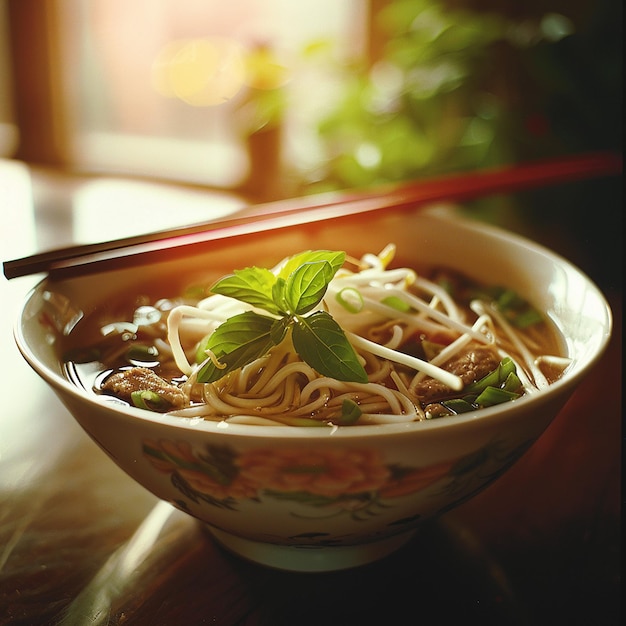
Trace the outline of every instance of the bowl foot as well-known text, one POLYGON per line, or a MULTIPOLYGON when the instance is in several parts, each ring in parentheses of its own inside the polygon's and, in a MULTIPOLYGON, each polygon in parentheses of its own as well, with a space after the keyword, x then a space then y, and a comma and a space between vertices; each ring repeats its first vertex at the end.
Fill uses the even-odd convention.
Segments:
POLYGON ((299 572, 326 572, 352 568, 375 562, 396 551, 412 539, 414 531, 369 543, 352 546, 287 546, 254 541, 236 536, 210 526, 208 530, 216 541, 229 551, 247 560, 275 569, 299 572))

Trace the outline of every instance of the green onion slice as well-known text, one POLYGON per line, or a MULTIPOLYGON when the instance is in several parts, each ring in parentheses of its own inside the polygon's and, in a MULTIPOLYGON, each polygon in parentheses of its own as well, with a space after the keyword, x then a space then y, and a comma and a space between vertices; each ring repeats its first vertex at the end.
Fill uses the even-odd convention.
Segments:
POLYGON ((349 312, 354 314, 358 313, 363 309, 364 303, 362 295, 356 288, 351 287, 347 287, 340 290, 336 295, 336 299, 341 306, 349 312))
POLYGON ((396 296, 389 296, 382 299, 381 302, 386 305, 398 311, 405 313, 411 311, 411 306, 407 302, 400 298, 396 296))
POLYGON ((483 390, 476 399, 476 403, 481 406, 486 407, 495 405, 514 400, 520 397, 520 394, 508 391, 500 388, 490 386, 483 390))
POLYGON ((338 425, 352 425, 357 422, 360 417, 362 412, 358 404, 352 400, 348 399, 344 399, 342 403, 342 413, 340 417, 337 421, 338 425))
POLYGON ((136 407, 157 412, 164 412, 170 409, 170 404, 157 393, 150 390, 139 390, 131 393, 131 400, 136 407))

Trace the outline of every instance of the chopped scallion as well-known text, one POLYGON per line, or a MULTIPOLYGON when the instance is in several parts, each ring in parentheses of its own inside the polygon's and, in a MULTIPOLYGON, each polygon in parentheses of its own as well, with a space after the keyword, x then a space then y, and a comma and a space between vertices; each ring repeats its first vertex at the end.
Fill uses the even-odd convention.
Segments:
POLYGON ((510 320, 517 328, 527 328, 535 324, 541 323, 543 319, 540 313, 534 309, 530 308, 525 310, 514 315, 510 320))
POLYGON ((461 398, 452 399, 440 402, 444 407, 453 413, 456 414, 464 413, 473 411, 477 408, 473 404, 466 400, 461 398))
POLYGON ((344 399, 342 403, 342 413, 337 421, 338 425, 351 425, 357 422, 360 417, 362 413, 360 408, 357 403, 352 400, 348 399, 344 399))
POLYGON ((339 304, 345 308, 348 312, 356 314, 360 312, 363 308, 364 303, 362 295, 356 288, 350 287, 346 287, 338 292, 335 297, 339 304))
POLYGON ((405 313, 411 311, 411 306, 406 302, 400 298, 396 296, 389 296, 382 299, 381 302, 386 305, 398 311, 405 313))
POLYGON ((523 385, 515 372, 511 372, 507 377, 504 383, 501 387, 502 390, 514 393, 518 393, 523 385))
POLYGON ((479 393, 489 386, 498 387, 502 386, 505 382, 509 374, 516 372, 515 364, 509 357, 505 357, 494 370, 479 380, 466 386, 464 391, 470 394, 479 393))
POLYGON ((138 390, 131 393, 131 400, 136 407, 157 412, 165 412, 170 408, 170 404, 156 392, 149 390, 138 390))
POLYGON ((481 406, 486 407, 495 405, 514 400, 520 397, 519 394, 495 387, 489 386, 480 393, 476 400, 476 403, 481 406))

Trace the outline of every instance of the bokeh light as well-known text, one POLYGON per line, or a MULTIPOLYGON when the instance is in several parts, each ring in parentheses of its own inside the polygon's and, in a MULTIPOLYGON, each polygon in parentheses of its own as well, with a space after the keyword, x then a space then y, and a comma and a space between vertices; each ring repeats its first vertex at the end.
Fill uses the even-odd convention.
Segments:
POLYGON ((157 92, 166 97, 177 98, 193 106, 209 106, 220 105, 233 99, 241 90, 245 83, 246 67, 244 48, 234 39, 216 37, 172 41, 165 46, 157 56, 152 69, 152 83, 157 92))
POLYGON ((289 79, 289 72, 285 64, 280 62, 274 52, 269 47, 259 46, 250 50, 234 39, 223 37, 208 37, 172 41, 165 45, 158 54, 152 68, 152 83, 154 88, 160 95, 170 98, 176 98, 192 106, 216 106, 232 100, 247 87, 260 90, 272 90, 282 87, 289 79))

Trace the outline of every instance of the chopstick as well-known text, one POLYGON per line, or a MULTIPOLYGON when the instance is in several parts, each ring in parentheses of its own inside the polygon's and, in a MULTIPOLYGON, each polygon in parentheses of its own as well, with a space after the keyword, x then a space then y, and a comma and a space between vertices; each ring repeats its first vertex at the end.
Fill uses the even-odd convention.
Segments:
POLYGON ((167 250, 188 249, 217 240, 328 219, 333 217, 363 214, 375 211, 408 209, 441 201, 461 201, 488 195, 507 193, 586 179, 620 174, 622 170, 622 155, 600 152, 448 175, 430 179, 377 187, 373 189, 313 195, 253 205, 240 211, 237 216, 221 220, 198 223, 181 227, 98 243, 65 247, 9 261, 3 263, 4 276, 8 279, 42 272, 72 274, 99 271, 125 263, 148 262, 167 250))

